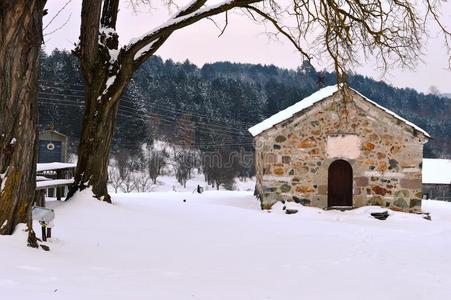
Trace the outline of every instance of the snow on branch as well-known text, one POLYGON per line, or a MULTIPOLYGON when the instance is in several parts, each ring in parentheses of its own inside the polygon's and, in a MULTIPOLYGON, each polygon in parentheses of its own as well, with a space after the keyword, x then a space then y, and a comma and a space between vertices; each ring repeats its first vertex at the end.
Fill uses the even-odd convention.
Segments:
POLYGON ((132 39, 125 48, 125 49, 129 55, 133 55, 135 61, 139 60, 144 55, 151 49, 153 44, 160 38, 165 39, 173 32, 196 22, 200 20, 229 10, 236 7, 240 7, 262 1, 260 0, 228 0, 214 5, 202 7, 207 2, 203 0, 198 0, 191 3, 166 22, 165 23, 150 31, 138 38, 132 39))

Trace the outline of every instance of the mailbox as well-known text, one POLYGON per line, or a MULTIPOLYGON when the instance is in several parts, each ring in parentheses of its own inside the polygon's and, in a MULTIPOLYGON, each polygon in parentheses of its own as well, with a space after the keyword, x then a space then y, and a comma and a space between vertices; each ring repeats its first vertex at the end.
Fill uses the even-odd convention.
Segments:
POLYGON ((42 207, 33 207, 32 212, 32 218, 37 221, 42 222, 48 225, 49 224, 54 220, 55 216, 54 210, 42 207))

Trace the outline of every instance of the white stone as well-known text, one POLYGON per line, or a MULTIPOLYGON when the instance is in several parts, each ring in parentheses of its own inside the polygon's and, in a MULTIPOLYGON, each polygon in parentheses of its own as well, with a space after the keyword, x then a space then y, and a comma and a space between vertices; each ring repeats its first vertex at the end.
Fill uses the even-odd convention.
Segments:
POLYGON ((338 135, 332 135, 328 136, 327 141, 326 147, 327 157, 330 158, 342 158, 355 159, 360 156, 360 147, 361 143, 360 139, 357 135, 351 134, 340 134, 338 135))

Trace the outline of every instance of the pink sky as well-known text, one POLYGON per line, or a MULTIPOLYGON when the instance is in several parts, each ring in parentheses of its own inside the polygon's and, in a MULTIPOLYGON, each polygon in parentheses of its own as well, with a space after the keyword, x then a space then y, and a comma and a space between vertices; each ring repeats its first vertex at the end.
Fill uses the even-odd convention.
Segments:
MULTIPOLYGON (((294 69, 302 63, 302 58, 290 44, 282 38, 275 41, 269 39, 265 32, 265 27, 254 23, 239 13, 231 13, 229 17, 229 26, 224 34, 218 39, 219 31, 211 21, 204 20, 179 31, 172 35, 156 54, 165 59, 171 58, 176 61, 183 61, 187 59, 199 66, 208 63, 227 60, 233 62, 271 64, 286 68, 294 69)), ((354 70, 358 73, 372 77, 378 80, 383 80, 398 87, 410 87, 426 93, 431 85, 437 86, 441 92, 451 93, 451 71, 447 69, 447 53, 442 40, 433 34, 425 46, 423 59, 414 70, 391 70, 389 74, 382 76, 370 62, 354 70)), ((132 38, 140 35, 164 22, 174 11, 168 14, 167 9, 155 6, 151 9, 143 6, 137 14, 127 5, 128 0, 123 2, 118 23, 118 30, 121 42, 126 43, 132 38)), ((60 30, 46 37, 46 50, 50 52, 53 48, 66 49, 72 49, 79 35, 80 14, 81 0, 73 0, 68 6, 46 31, 48 32, 64 23, 67 17, 71 15, 68 23, 60 30)), ((47 6, 49 13, 47 21, 63 6, 66 0, 50 1, 47 6)), ((447 13, 442 16, 451 27, 451 3, 447 2, 441 10, 447 13)), ((313 61, 314 66, 322 70, 327 65, 313 61)), ((215 18, 220 25, 224 22, 224 18, 220 16, 215 18)))

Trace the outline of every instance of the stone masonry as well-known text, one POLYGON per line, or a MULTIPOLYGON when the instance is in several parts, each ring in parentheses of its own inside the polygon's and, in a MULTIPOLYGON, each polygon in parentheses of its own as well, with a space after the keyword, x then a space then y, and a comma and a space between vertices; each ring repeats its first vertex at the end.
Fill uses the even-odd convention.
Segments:
POLYGON ((257 174, 256 193, 259 197, 263 209, 268 209, 278 201, 295 201, 304 205, 322 208, 328 208, 328 169, 331 163, 338 159, 346 160, 352 167, 353 177, 353 186, 352 197, 353 207, 360 207, 366 205, 376 205, 402 211, 414 212, 421 211, 421 187, 423 144, 427 142, 427 136, 368 101, 351 89, 345 102, 340 92, 318 102, 288 119, 262 132, 255 137, 256 149, 256 170, 257 174))

